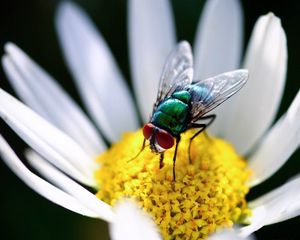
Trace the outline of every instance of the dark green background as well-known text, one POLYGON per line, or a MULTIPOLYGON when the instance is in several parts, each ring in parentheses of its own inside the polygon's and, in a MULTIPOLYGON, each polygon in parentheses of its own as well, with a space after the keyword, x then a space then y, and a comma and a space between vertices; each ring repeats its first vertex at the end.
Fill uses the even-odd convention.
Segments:
MULTIPOLYGON (((106 223, 99 221, 79 216, 53 204, 39 196, 27 187, 0 161, 0 182, 1 186, 0 205, 0 239, 93 239, 108 239, 106 223)), ((54 14, 58 1, 39 0, 24 1, 23 0, 0 1, 0 38, 1 54, 3 54, 2 46, 8 41, 14 42, 18 45, 58 80, 78 102, 80 102, 71 78, 62 59, 54 28, 54 14)), ((300 1, 263 1, 243 0, 243 4, 245 16, 245 39, 249 38, 253 25, 258 16, 272 11, 282 19, 282 23, 287 35, 289 54, 289 58, 287 82, 284 95, 284 100, 281 105, 279 116, 286 110, 299 89, 300 45, 300 1)), ((127 2, 122 0, 107 1, 95 0, 76 1, 87 11, 103 34, 112 50, 126 77, 130 79, 128 59, 126 17, 127 2)), ((183 1, 177 0, 172 2, 176 23, 178 39, 186 39, 193 43, 195 30, 204 1, 195 1, 189 0, 183 1)), ((263 228, 256 233, 257 239, 300 239, 300 217, 286 222, 263 228)), ((252 190, 249 197, 250 199, 281 184, 292 176, 300 172, 299 149, 277 174, 260 186, 252 190)), ((0 123, 1 132, 21 157, 25 146, 5 125, 1 120, 0 123)), ((0 76, 1 88, 13 93, 1 69, 0 76)))

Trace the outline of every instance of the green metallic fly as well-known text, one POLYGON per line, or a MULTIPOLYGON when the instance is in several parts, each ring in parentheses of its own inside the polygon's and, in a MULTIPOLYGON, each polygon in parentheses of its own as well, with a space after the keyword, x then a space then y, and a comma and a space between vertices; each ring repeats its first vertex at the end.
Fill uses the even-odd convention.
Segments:
POLYGON ((189 129, 196 128, 200 130, 190 138, 188 151, 190 160, 190 148, 193 139, 203 131, 212 123, 216 116, 215 114, 205 115, 206 114, 229 98, 241 89, 246 82, 248 77, 248 71, 243 69, 224 73, 208 79, 192 82, 193 78, 193 58, 190 46, 188 42, 184 41, 178 44, 175 50, 171 53, 166 62, 161 76, 157 98, 150 119, 149 123, 145 124, 143 128, 144 141, 140 153, 144 150, 146 140, 149 140, 151 151, 160 154, 160 169, 163 165, 164 151, 173 147, 176 139, 176 144, 173 159, 173 178, 175 181, 175 165, 178 146, 182 133, 189 129), (198 122, 204 120, 204 123, 198 122))

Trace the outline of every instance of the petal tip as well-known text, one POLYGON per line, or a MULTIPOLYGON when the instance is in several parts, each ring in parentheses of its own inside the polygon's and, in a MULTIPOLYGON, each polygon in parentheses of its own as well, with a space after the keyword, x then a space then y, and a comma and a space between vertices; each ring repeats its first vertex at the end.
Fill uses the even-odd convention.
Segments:
POLYGON ((8 41, 10 42, 6 42, 4 45, 4 50, 7 54, 8 53, 14 50, 14 49, 18 49, 18 47, 15 43, 8 41))
POLYGON ((268 12, 267 14, 261 16, 259 19, 261 18, 265 18, 269 20, 270 21, 277 21, 280 25, 281 27, 281 19, 272 12, 268 12))
POLYGON ((70 17, 70 16, 74 10, 75 12, 78 8, 76 4, 70 1, 61 1, 58 5, 56 12, 56 20, 58 20, 58 21, 62 19, 70 17))

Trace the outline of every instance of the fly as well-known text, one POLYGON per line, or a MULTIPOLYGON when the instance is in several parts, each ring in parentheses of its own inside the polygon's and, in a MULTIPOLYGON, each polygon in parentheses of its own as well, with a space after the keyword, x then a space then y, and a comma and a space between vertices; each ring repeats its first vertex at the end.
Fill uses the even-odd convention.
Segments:
POLYGON ((181 138, 181 134, 190 129, 196 128, 199 130, 190 138, 188 148, 189 160, 191 163, 190 151, 192 140, 208 127, 216 118, 215 114, 205 115, 240 90, 246 82, 248 77, 248 71, 243 69, 228 72, 203 80, 192 82, 193 78, 193 58, 190 45, 187 41, 182 41, 177 46, 175 50, 171 52, 164 66, 160 80, 157 98, 149 121, 143 128, 144 141, 140 153, 145 147, 146 140, 150 141, 150 147, 152 152, 160 154, 160 169, 163 165, 164 151, 171 148, 175 145, 175 149, 173 157, 173 180, 176 180, 175 169, 176 157, 179 143, 181 138), (206 123, 200 123, 203 119, 206 123))

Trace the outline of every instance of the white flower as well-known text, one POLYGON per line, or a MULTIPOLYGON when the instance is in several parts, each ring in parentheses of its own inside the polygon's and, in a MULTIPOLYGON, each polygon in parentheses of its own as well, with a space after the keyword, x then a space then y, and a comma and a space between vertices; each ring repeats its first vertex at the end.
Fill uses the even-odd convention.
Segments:
MULTIPOLYGON (((70 178, 92 187, 96 185, 93 175, 98 166, 92 159, 106 148, 95 127, 79 107, 50 76, 28 57, 25 53, 12 43, 7 43, 3 63, 4 69, 12 85, 20 97, 30 108, 24 105, 0 88, 0 116, 35 152, 29 151, 25 154, 29 162, 47 181, 32 173, 18 158, 3 138, 0 135, 0 154, 8 166, 30 187, 49 200, 70 210, 84 215, 109 221, 112 239, 160 239, 155 227, 151 221, 136 209, 132 203, 126 201, 114 210, 91 193, 70 178), (130 218, 130 225, 125 225, 130 218)), ((287 61, 287 51, 285 34, 279 19, 270 13, 259 18, 254 28, 242 67, 249 69, 250 75, 247 86, 217 111, 218 115, 217 121, 213 124, 212 131, 233 143, 241 154, 253 152, 249 157, 249 167, 255 172, 249 184, 254 186, 264 181, 279 169, 299 146, 300 140, 300 95, 299 91, 287 112, 271 127, 281 99, 285 81, 287 61)), ((132 98, 113 57, 104 40, 86 15, 80 8, 69 2, 63 2, 59 8, 56 20, 57 28, 64 55, 73 75, 87 110, 97 125, 111 142, 117 140, 122 132, 138 129, 138 121, 132 98)), ((174 46, 176 41, 171 10, 167 1, 157 0, 148 1, 130 0, 129 5, 129 37, 133 84, 139 108, 145 121, 148 117, 155 99, 160 72, 167 55, 174 46)), ((205 6, 197 32, 195 43, 195 69, 197 78, 201 79, 240 67, 242 40, 242 12, 238 0, 210 0, 205 6)), ((236 230, 240 237, 246 237, 261 227, 288 219, 300 215, 300 177, 296 177, 284 185, 249 203, 253 213, 249 225, 236 230)))

